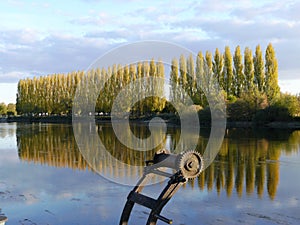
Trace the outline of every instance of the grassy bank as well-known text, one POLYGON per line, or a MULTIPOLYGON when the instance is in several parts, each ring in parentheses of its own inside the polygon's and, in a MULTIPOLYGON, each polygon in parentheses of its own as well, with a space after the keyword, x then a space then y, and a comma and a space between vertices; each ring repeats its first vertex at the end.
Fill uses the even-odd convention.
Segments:
MULTIPOLYGON (((259 122, 255 121, 234 121, 229 118, 226 122, 226 128, 248 128, 259 127, 266 128, 289 129, 300 129, 300 118, 295 118, 288 121, 263 121, 259 122)), ((72 115, 53 115, 51 116, 16 116, 4 117, 0 119, 0 122, 4 122, 9 123, 13 122, 26 123, 72 123, 72 115)), ((154 115, 139 117, 130 118, 130 122, 135 123, 147 123, 153 118, 157 116, 164 120, 169 126, 180 126, 180 121, 179 117, 173 114, 161 114, 159 115, 154 115)), ((200 125, 202 127, 210 127, 210 117, 206 115, 206 118, 203 118, 203 115, 199 115, 200 125)), ((111 120, 110 116, 96 116, 95 119, 97 123, 108 122, 110 124, 111 120)), ((91 116, 91 121, 94 118, 91 116)))

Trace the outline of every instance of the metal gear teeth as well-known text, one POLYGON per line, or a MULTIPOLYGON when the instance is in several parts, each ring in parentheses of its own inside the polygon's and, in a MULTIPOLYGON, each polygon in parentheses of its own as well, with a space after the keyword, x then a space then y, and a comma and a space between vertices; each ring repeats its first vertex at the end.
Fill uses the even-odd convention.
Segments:
POLYGON ((197 177, 204 169, 204 161, 200 153, 199 152, 192 150, 182 152, 178 158, 177 164, 177 168, 181 170, 183 176, 188 179, 193 179, 197 177))

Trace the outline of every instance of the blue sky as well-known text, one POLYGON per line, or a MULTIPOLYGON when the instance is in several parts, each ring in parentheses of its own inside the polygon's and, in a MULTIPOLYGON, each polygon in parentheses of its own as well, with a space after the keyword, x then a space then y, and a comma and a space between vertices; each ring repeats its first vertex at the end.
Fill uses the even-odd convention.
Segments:
POLYGON ((0 1, 0 102, 15 102, 16 84, 22 78, 86 69, 95 59, 111 49, 134 41, 153 40, 168 41, 185 47, 196 53, 200 50, 204 53, 207 49, 213 53, 216 47, 223 51, 226 45, 230 46, 232 53, 238 44, 243 49, 247 46, 254 50, 258 43, 264 50, 268 43, 272 42, 276 52, 279 64, 279 82, 282 91, 296 93, 300 92, 300 65, 299 61, 300 45, 300 2, 292 0, 282 1, 263 0, 253 1, 239 1, 235 0, 219 1, 215 0, 205 1, 141 1, 137 0, 123 1, 80 0, 66 1, 55 0, 49 1, 29 0, 25 1, 17 0, 0 1))

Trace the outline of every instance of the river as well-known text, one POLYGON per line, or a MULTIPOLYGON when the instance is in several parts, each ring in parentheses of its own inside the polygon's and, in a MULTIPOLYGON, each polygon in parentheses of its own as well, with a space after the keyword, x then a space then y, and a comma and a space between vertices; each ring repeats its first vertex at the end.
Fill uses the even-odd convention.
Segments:
MULTIPOLYGON (((161 130, 150 130, 144 125, 138 124, 132 125, 130 131, 124 131, 124 135, 132 131, 136 137, 145 138, 150 135, 161 140, 156 147, 148 151, 138 151, 128 148, 118 140, 112 127, 108 124, 97 124, 96 131, 99 139, 107 151, 110 157, 99 156, 95 161, 91 160, 78 147, 78 141, 74 136, 72 124, 52 124, 0 123, 0 213, 8 217, 7 225, 24 224, 38 224, 45 225, 50 224, 73 225, 77 224, 100 225, 107 225, 118 224, 128 194, 133 186, 124 185, 123 181, 135 183, 142 173, 145 160, 150 160, 158 149, 165 148, 173 152, 180 138, 180 129, 173 127, 168 128, 162 138, 161 130), (111 161, 111 157, 135 168, 131 170, 116 168, 111 161)), ((221 148, 214 161, 197 178, 190 180, 180 188, 163 210, 162 215, 172 219, 174 224, 182 225, 207 224, 300 224, 300 174, 300 131, 283 129, 228 129, 221 148)), ((202 128, 200 134, 192 132, 185 134, 185 142, 181 145, 182 150, 188 149, 189 141, 197 139, 197 149, 202 155, 209 137, 209 131, 202 128)), ((140 205, 133 209, 129 224, 146 224, 149 211, 140 205)), ((148 187, 149 190, 157 194, 164 184, 163 180, 148 187)), ((99 154, 92 151, 88 153, 95 155, 99 154)), ((91 139, 91 145, 96 146, 91 139)), ((164 224, 161 220, 158 224, 164 224)))

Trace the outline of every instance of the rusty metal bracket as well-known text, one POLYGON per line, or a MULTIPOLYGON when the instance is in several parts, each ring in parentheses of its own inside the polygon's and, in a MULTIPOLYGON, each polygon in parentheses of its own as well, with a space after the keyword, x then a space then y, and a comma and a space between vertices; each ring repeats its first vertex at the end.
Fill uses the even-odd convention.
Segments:
POLYGON ((160 151, 154 155, 153 160, 146 162, 146 166, 144 169, 144 174, 140 179, 137 184, 129 194, 122 213, 119 225, 128 225, 129 218, 132 210, 135 203, 143 206, 151 210, 147 221, 146 225, 156 225, 158 219, 168 224, 172 224, 174 222, 172 220, 165 217, 160 214, 163 208, 178 190, 189 178, 193 178, 201 173, 203 166, 203 161, 201 156, 198 152, 190 151, 177 155, 170 154, 165 151, 160 151), (144 187, 151 178, 156 175, 169 177, 167 184, 157 199, 152 198, 141 193, 144 187), (162 167, 176 169, 176 173, 172 174, 161 170, 162 167))
POLYGON ((6 216, 2 215, 0 215, 0 225, 5 225, 5 224, 8 219, 6 216))

